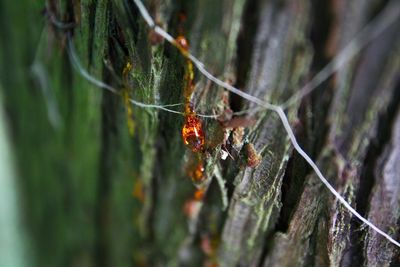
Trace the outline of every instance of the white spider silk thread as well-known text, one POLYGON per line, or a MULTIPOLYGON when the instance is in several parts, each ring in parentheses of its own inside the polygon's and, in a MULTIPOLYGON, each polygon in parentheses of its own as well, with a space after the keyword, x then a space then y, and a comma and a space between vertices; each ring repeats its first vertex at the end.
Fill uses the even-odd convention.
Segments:
MULTIPOLYGON (((117 95, 120 95, 117 89, 102 81, 97 79, 88 73, 86 69, 84 69, 79 60, 77 56, 73 45, 70 36, 68 36, 67 48, 67 52, 69 56, 70 60, 73 66, 80 75, 85 79, 97 87, 105 89, 117 95)), ((183 103, 169 104, 164 105, 150 104, 145 103, 129 98, 129 102, 136 106, 143 108, 159 109, 167 112, 176 114, 184 116, 186 113, 174 110, 167 108, 170 107, 183 106, 183 103)), ((210 114, 206 114, 196 113, 196 116, 204 118, 210 118, 217 119, 222 114, 216 114, 212 115, 210 114)), ((233 115, 242 115, 247 113, 253 109, 248 109, 242 111, 234 112, 233 115)))
MULTIPOLYGON (((78 59, 75 52, 70 36, 68 36, 68 40, 67 51, 71 62, 74 67, 81 75, 84 78, 93 84, 98 87, 103 88, 115 94, 119 95, 118 90, 111 86, 97 79, 92 76, 83 68, 78 59)), ((183 105, 179 103, 177 104, 163 105, 147 104, 137 101, 133 99, 129 99, 130 102, 135 105, 140 107, 147 108, 152 108, 164 110, 173 113, 182 115, 184 113, 170 109, 166 108, 168 107, 183 105)))
MULTIPOLYGON (((289 138, 295 149, 307 162, 310 165, 321 181, 336 198, 343 205, 355 216, 364 223, 398 247, 400 247, 400 243, 366 219, 353 208, 333 187, 327 180, 314 162, 304 150, 299 145, 286 116, 281 106, 272 104, 252 96, 217 78, 206 70, 203 63, 190 53, 188 53, 187 56, 199 70, 202 74, 215 83, 231 92, 240 96, 245 99, 277 113, 289 137, 289 138)), ((140 0, 132 0, 138 8, 142 16, 150 27, 172 44, 175 45, 174 39, 171 35, 155 24, 148 12, 140 0)), ((336 71, 337 67, 331 69, 331 73, 328 77, 336 71)), ((312 92, 307 88, 307 93, 312 92)), ((300 97, 300 98, 304 96, 304 92, 300 97)), ((357 51, 362 48, 360 46, 357 51)), ((300 100, 297 96, 296 100, 300 100)), ((355 53, 351 54, 354 56, 355 53)))

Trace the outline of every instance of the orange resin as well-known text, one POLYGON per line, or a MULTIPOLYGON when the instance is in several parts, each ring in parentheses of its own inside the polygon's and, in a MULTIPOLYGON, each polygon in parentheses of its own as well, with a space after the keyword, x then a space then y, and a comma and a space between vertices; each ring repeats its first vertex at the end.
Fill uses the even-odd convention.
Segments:
POLYGON ((201 152, 203 149, 205 139, 201 120, 194 114, 188 114, 185 118, 185 123, 183 127, 182 128, 182 137, 185 145, 186 145, 194 152, 201 152))
POLYGON ((197 189, 194 194, 194 199, 199 201, 203 199, 205 194, 205 189, 197 189))
MULTIPOLYGON (((193 65, 191 61, 187 58, 184 79, 185 83, 183 93, 185 100, 185 121, 181 131, 184 144, 190 148, 194 152, 195 152, 198 158, 195 163, 191 163, 188 172, 188 174, 194 182, 199 183, 203 181, 204 177, 204 167, 199 153, 203 152, 204 150, 205 137, 203 129, 202 121, 193 110, 190 100, 194 90, 194 74, 193 65)), ((186 58, 188 55, 189 47, 189 43, 183 35, 179 35, 175 40, 175 45, 186 58)), ((201 199, 201 194, 199 191, 196 196, 201 199)))
POLYGON ((202 161, 199 161, 196 165, 190 166, 188 171, 188 175, 192 180, 193 182, 197 183, 201 183, 204 179, 204 173, 205 169, 202 161))
POLYGON ((179 35, 175 40, 175 42, 177 46, 180 51, 185 53, 186 54, 189 49, 189 44, 187 40, 183 35, 179 35))
POLYGON ((203 160, 200 153, 192 153, 187 163, 186 168, 186 175, 191 178, 191 179, 194 183, 199 184, 205 180, 205 169, 203 160))
POLYGON ((133 110, 132 105, 130 102, 130 94, 131 88, 129 87, 128 76, 133 67, 132 63, 128 60, 122 72, 123 78, 124 88, 123 88, 121 93, 124 103, 126 111, 128 131, 131 136, 134 136, 135 126, 135 122, 133 119, 133 110))
POLYGON ((192 175, 192 179, 196 182, 201 182, 203 180, 204 176, 204 170, 205 170, 202 162, 198 162, 200 163, 196 166, 196 168, 193 173, 192 175))

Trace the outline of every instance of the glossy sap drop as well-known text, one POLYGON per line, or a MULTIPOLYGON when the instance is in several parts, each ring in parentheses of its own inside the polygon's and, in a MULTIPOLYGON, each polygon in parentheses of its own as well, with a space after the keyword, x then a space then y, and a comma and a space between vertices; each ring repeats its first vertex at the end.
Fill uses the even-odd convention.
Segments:
POLYGON ((182 35, 179 35, 175 40, 176 45, 181 52, 188 52, 189 48, 189 43, 186 38, 182 35))
POLYGON ((205 139, 202 125, 202 121, 194 114, 189 114, 185 116, 185 122, 182 128, 182 137, 185 145, 189 147, 193 152, 201 152, 203 149, 205 139))

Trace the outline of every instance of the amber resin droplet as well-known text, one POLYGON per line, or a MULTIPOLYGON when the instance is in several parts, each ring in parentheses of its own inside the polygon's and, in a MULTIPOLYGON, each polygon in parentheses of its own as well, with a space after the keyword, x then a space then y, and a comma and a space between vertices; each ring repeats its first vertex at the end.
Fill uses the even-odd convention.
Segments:
POLYGON ((204 163, 200 153, 192 153, 190 156, 186 165, 186 175, 191 178, 192 181, 197 184, 201 184, 206 178, 205 171, 204 163))
POLYGON ((131 62, 129 61, 128 60, 122 72, 122 74, 124 77, 125 79, 126 77, 131 70, 132 70, 133 66, 131 62))
POLYGON ((176 45, 181 51, 182 52, 187 52, 189 49, 189 44, 187 40, 183 35, 180 35, 175 39, 176 45))
POLYGON ((192 171, 191 170, 190 176, 194 182, 199 183, 203 181, 204 179, 204 170, 205 170, 202 162, 199 162, 192 171))
POLYGON ((194 194, 194 199, 199 201, 203 199, 205 194, 205 189, 200 188, 202 189, 197 189, 194 194))
POLYGON ((136 182, 134 184, 132 192, 132 196, 137 199, 141 202, 143 203, 145 199, 145 191, 143 182, 140 180, 136 180, 136 182))
POLYGON ((185 117, 185 124, 183 125, 182 132, 182 137, 185 145, 186 145, 194 152, 199 152, 203 150, 204 141, 205 139, 201 121, 197 116, 193 114, 190 114, 185 117))
POLYGON ((133 119, 133 110, 132 105, 130 102, 130 92, 131 90, 129 86, 128 77, 129 72, 132 70, 133 66, 131 62, 129 61, 128 60, 122 72, 123 78, 123 82, 124 86, 121 91, 121 95, 123 99, 126 111, 128 131, 131 136, 134 136, 135 128, 135 122, 133 119))

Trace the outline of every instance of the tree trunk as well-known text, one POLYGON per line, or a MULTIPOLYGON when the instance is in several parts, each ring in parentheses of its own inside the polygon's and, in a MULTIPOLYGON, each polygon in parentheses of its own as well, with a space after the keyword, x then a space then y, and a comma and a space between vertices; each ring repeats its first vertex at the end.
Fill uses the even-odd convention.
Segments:
MULTIPOLYGON (((0 206, 0 247, 0 266, 400 266, 400 249, 370 228, 366 227, 332 196, 303 158, 295 151, 283 126, 277 115, 231 93, 211 82, 195 68, 194 75, 195 90, 190 100, 197 114, 226 114, 218 119, 200 117, 205 135, 204 150, 193 153, 182 141, 181 130, 185 120, 184 105, 171 107, 184 115, 128 104, 128 97, 144 103, 161 105, 184 103, 189 64, 181 51, 161 38, 147 26, 132 0, 6 1, 0 2, 0 94, 0 160, 0 203, 11 203, 8 208, 0 206), (83 77, 84 71, 116 89, 117 94, 100 88, 83 77), (201 182, 194 182, 189 178, 199 159, 205 166, 201 182), (238 112, 251 109, 244 115, 235 115, 230 120, 229 111, 238 112), (82 68, 77 70, 73 56, 78 58, 82 68), (196 197, 201 191, 205 191, 204 197, 196 197)), ((395 239, 399 241, 400 211, 400 82, 399 1, 320 1, 206 0, 178 1, 149 0, 144 3, 157 23, 174 36, 183 35, 189 40, 190 52, 197 56, 212 74, 254 96, 275 104, 284 103, 337 55, 374 19, 396 17, 382 32, 330 77, 325 78, 314 92, 296 101, 285 110, 299 143, 317 164, 332 185, 359 213, 395 239)))

